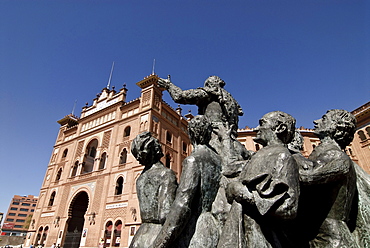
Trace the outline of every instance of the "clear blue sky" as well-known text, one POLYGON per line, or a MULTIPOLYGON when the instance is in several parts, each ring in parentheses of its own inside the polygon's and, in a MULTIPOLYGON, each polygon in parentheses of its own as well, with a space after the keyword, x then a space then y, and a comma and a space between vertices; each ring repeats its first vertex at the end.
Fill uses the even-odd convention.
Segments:
MULTIPOLYGON (((11 1, 0 0, 0 136, 2 140, 0 144, 1 167, 0 178, 0 212, 6 212, 12 195, 38 194, 49 160, 59 127, 56 121, 70 113, 77 99, 75 114, 79 115, 81 108, 106 86, 112 62, 116 61, 112 84, 119 88, 126 82, 128 90, 128 101, 140 96, 140 92, 135 83, 151 73, 153 60, 156 59, 155 71, 161 78, 171 74, 173 82, 184 89, 200 87, 209 75, 218 75, 226 81, 226 89, 231 92, 243 108, 245 115, 241 118, 239 127, 255 127, 260 117, 269 111, 281 110, 291 114, 297 119, 297 126, 313 127, 312 121, 320 117, 329 109, 340 108, 351 111, 370 100, 370 1, 326 1, 318 0, 302 1, 298 0, 284 1, 245 0, 237 1, 108 1, 11 1)), ((176 107, 165 92, 165 100, 176 107)), ((184 112, 190 108, 183 106, 184 112)))

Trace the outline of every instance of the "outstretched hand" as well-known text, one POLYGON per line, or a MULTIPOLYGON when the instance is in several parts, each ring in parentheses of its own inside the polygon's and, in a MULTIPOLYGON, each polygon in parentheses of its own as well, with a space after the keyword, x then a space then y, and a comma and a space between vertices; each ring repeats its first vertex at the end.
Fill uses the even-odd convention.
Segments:
POLYGON ((171 83, 171 80, 169 75, 167 79, 159 78, 158 81, 158 85, 163 88, 168 89, 170 87, 171 83))

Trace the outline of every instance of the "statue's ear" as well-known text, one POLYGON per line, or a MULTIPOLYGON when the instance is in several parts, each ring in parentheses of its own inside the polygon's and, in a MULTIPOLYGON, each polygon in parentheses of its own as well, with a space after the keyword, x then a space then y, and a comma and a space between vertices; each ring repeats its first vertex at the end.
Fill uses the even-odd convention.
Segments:
POLYGON ((287 129, 287 125, 283 123, 280 123, 276 128, 276 130, 275 128, 276 133, 280 134, 285 132, 287 129))

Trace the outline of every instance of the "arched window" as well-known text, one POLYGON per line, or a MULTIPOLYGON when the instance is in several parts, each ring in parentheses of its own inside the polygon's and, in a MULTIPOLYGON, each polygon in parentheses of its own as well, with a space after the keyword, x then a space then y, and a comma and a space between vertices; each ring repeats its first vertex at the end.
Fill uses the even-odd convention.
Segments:
POLYGON ((106 160, 107 156, 108 155, 104 152, 101 157, 99 166, 99 170, 106 168, 105 167, 106 160))
POLYGON ((158 133, 158 123, 154 122, 153 123, 153 133, 158 133))
POLYGON ((79 161, 76 161, 72 169, 71 177, 72 177, 76 176, 78 168, 79 161))
POLYGON ((171 144, 172 142, 172 135, 168 130, 166 133, 166 142, 167 144, 171 144))
POLYGON ((127 161, 127 150, 125 147, 120 154, 120 159, 119 164, 125 164, 127 161))
POLYGON ((365 127, 367 128, 365 129, 369 137, 370 135, 370 125, 369 127, 365 127))
POLYGON ((123 181, 124 183, 123 177, 119 177, 116 182, 115 193, 115 195, 121 195, 123 191, 123 181))
POLYGON ((59 181, 61 177, 62 172, 62 168, 61 167, 58 171, 55 181, 59 181))
POLYGON ((130 136, 131 128, 132 127, 128 126, 124 129, 124 137, 126 137, 130 136))
POLYGON ((367 139, 365 133, 361 130, 357 132, 359 133, 358 134, 361 140, 361 141, 365 141, 367 139))
POLYGON ((66 157, 68 153, 68 149, 66 149, 63 151, 62 158, 66 158, 66 157))
POLYGON ((142 122, 141 121, 139 130, 142 131, 143 131, 144 127, 144 122, 142 122))
POLYGON ((165 157, 165 165, 167 168, 171 168, 171 156, 168 152, 165 157))
POLYGON ((49 201, 48 206, 53 206, 55 198, 56 192, 54 191, 51 195, 49 201))
POLYGON ((90 142, 86 148, 86 151, 83 163, 83 166, 81 170, 81 174, 92 172, 94 168, 95 157, 96 155, 98 144, 98 143, 97 139, 95 139, 91 141, 90 142))
POLYGON ((111 241, 112 229, 112 225, 113 227, 112 221, 108 221, 105 227, 104 238, 104 247, 110 247, 111 241))
POLYGON ((113 235, 113 246, 115 247, 119 247, 121 242, 120 243, 121 239, 121 236, 122 222, 123 221, 120 220, 116 221, 113 235))
POLYGON ((91 157, 94 158, 95 158, 96 154, 96 152, 98 145, 98 141, 95 139, 91 141, 88 145, 86 149, 86 154, 91 157))

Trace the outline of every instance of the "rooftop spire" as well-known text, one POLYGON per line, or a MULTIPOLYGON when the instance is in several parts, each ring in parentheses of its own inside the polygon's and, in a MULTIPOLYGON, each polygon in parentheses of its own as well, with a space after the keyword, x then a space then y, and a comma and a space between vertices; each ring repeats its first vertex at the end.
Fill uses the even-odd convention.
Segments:
POLYGON ((111 80, 114 67, 114 61, 113 61, 111 69, 109 78, 107 86, 107 89, 111 88, 110 87, 111 80))
POLYGON ((76 105, 77 99, 76 99, 74 103, 74 104, 71 114, 74 115, 74 113, 76 105))
POLYGON ((155 58, 153 61, 152 74, 153 76, 155 73, 155 58))

